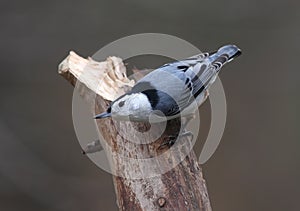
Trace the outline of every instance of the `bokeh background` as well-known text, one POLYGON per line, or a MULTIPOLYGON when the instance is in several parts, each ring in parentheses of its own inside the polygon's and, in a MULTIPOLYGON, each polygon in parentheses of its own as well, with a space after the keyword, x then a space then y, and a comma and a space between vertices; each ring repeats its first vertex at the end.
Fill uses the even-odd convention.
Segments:
MULTIPOLYGON (((300 102, 298 91, 300 73, 299 68, 300 2, 291 0, 263 0, 259 1, 241 0, 215 1, 144 1, 136 0, 112 1, 90 0, 84 1, 72 0, 33 1, 1 0, 0 5, 0 61, 1 65, 0 80, 0 210, 10 211, 21 210, 75 210, 117 210, 111 175, 98 168, 87 157, 83 156, 73 128, 71 103, 73 87, 57 74, 57 66, 67 55, 70 49, 85 57, 90 56, 103 46, 119 38, 133 34, 148 32, 164 33, 177 36, 188 41, 204 51, 216 49, 224 44, 231 43, 237 44, 243 51, 243 55, 223 69, 220 75, 227 96, 228 116, 224 136, 215 154, 203 167, 213 209, 219 211, 232 211, 299 210, 300 182, 300 173, 299 112, 300 102)), ((209 101, 201 109, 203 131, 195 147, 199 155, 209 123, 209 101)), ((130 61, 130 65, 142 68, 161 64, 159 58, 147 60, 148 63, 130 61)))

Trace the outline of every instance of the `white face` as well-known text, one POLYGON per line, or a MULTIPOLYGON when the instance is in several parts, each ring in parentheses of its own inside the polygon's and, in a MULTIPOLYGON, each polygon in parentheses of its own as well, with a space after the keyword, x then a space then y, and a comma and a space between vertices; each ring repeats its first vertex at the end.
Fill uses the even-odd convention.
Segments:
POLYGON ((116 101, 112 104, 111 109, 112 117, 117 119, 124 120, 129 120, 129 117, 133 117, 135 119, 139 119, 140 121, 147 120, 152 110, 150 102, 148 100, 147 96, 141 93, 134 93, 132 94, 124 95, 124 96, 116 101))

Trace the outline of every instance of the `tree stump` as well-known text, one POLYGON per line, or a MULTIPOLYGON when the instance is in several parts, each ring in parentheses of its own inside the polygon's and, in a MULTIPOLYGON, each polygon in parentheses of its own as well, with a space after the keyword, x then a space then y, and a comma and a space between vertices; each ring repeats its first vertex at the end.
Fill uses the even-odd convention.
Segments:
MULTIPOLYGON (((180 131, 181 123, 180 119, 169 120, 165 123, 153 123, 150 125, 146 123, 119 122, 109 118, 95 121, 99 130, 103 137, 105 143, 100 139, 109 161, 111 169, 113 173, 113 178, 117 200, 117 204, 120 210, 198 210, 209 211, 211 208, 205 181, 203 177, 202 170, 192 149, 192 144, 188 137, 183 137, 177 140, 173 146, 169 147, 166 143, 173 137, 177 137, 180 131), (143 136, 137 135, 149 130, 156 131, 161 134, 158 138, 156 133, 147 133, 143 136)), ((134 85, 134 81, 128 79, 126 75, 126 69, 121 59, 116 57, 109 57, 106 61, 98 62, 91 59, 85 59, 77 55, 71 51, 69 55, 59 66, 59 73, 74 86, 76 85, 80 94, 86 101, 90 103, 94 113, 100 113, 105 111, 110 102, 127 91, 126 90, 134 85)))

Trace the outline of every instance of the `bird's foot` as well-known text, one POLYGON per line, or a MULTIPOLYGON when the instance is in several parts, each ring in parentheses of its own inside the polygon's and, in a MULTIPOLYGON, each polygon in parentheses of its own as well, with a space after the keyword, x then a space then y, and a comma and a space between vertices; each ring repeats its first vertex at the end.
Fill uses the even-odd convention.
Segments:
POLYGON ((176 140, 179 139, 186 137, 191 137, 191 142, 193 139, 193 133, 191 131, 187 131, 182 133, 177 136, 172 136, 172 135, 164 137, 164 141, 159 147, 159 149, 162 149, 166 147, 170 148, 171 147, 175 144, 176 140))

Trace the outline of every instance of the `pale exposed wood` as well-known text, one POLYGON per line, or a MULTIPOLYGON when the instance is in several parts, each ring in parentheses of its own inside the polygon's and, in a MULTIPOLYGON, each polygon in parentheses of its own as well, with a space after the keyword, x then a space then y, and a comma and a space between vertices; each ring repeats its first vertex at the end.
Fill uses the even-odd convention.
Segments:
MULTIPOLYGON (((142 139, 134 134, 134 130, 145 131, 149 130, 149 125, 145 123, 115 122, 113 119, 97 120, 98 128, 106 141, 103 147, 108 157, 111 166, 112 172, 120 176, 113 176, 118 206, 120 210, 202 210, 207 211, 211 210, 206 184, 203 178, 202 171, 197 161, 197 158, 191 148, 191 144, 188 138, 182 138, 177 141, 174 146, 169 149, 167 146, 161 147, 161 145, 170 139, 170 136, 177 136, 180 128, 180 119, 169 120, 161 138, 151 143, 147 142, 153 138, 151 133, 147 138, 142 139), (157 169, 163 167, 174 166, 170 171, 159 174, 157 169), (131 140, 126 140, 119 134, 124 133, 130 134, 131 140), (160 156, 160 159, 153 159, 153 162, 144 162, 145 158, 155 158, 160 156), (176 165, 181 160, 183 161, 176 165), (134 161, 127 161, 131 159, 134 161)), ((96 102, 92 107, 96 113, 104 112, 109 104, 109 100, 113 100, 125 92, 127 88, 133 86, 134 82, 129 80, 126 75, 126 69, 121 59, 116 57, 110 57, 104 62, 97 62, 91 59, 85 59, 80 57, 73 52, 59 65, 59 73, 70 82, 74 85, 78 79, 77 87, 80 93, 83 98, 91 103, 96 102)), ((162 127, 161 123, 156 123, 151 125, 151 129, 155 131, 160 131, 162 127)))
POLYGON ((111 101, 124 94, 126 90, 134 85, 134 81, 127 78, 126 73, 126 69, 121 59, 117 57, 110 57, 104 62, 99 62, 95 61, 91 58, 85 59, 81 57, 72 51, 71 51, 68 57, 64 60, 63 60, 59 66, 59 73, 69 80, 75 86, 75 79, 77 79, 95 93, 99 95, 105 99, 111 101))

